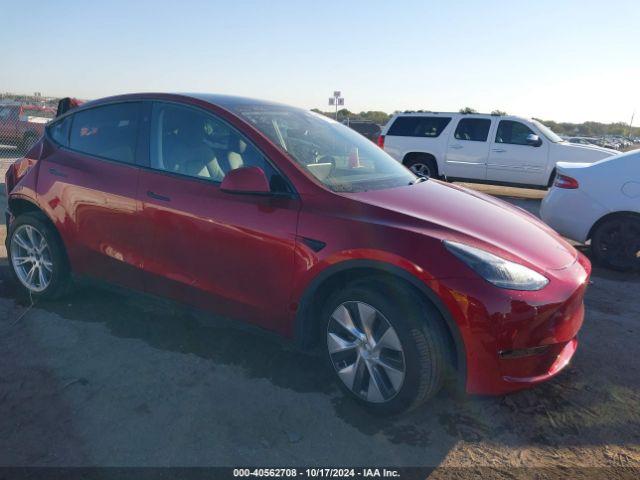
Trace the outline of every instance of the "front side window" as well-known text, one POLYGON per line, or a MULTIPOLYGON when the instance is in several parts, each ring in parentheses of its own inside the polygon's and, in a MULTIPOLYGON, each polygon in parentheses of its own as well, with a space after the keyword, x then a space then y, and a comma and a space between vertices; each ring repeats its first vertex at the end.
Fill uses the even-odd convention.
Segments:
POLYGON ((124 103, 101 106, 77 112, 73 116, 69 144, 69 148, 84 153, 112 160, 131 164, 135 163, 135 156, 140 114, 140 103, 134 102, 124 103))
POLYGON ((216 182, 221 182, 228 171, 243 167, 256 166, 261 168, 265 173, 273 191, 287 191, 286 184, 282 177, 271 165, 260 151, 235 129, 222 120, 209 113, 196 109, 168 103, 154 103, 151 121, 151 135, 150 154, 151 168, 193 177, 207 179, 216 182))
POLYGON ((486 142, 491 125, 491 120, 487 119, 471 118, 467 118, 460 120, 453 136, 458 140, 486 142))
POLYGON ((527 140, 528 136, 535 133, 529 128, 521 122, 506 120, 501 120, 497 129, 495 142, 498 143, 520 145, 528 145, 527 140))
POLYGON ((249 122, 266 136, 278 147, 314 177, 333 191, 354 192, 396 187, 414 183, 417 177, 369 140, 351 129, 322 115, 296 108, 278 105, 241 104, 229 106, 232 110, 249 122))
POLYGON ((451 120, 451 117, 407 116, 400 116, 393 122, 386 135, 397 136, 429 137, 433 138, 438 137, 451 120))

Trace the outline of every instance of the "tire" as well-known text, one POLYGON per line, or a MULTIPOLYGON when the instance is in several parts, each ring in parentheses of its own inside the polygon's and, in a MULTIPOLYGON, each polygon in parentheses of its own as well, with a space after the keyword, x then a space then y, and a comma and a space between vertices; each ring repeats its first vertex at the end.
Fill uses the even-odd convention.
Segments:
POLYGON ((591 244, 592 256, 597 263, 608 268, 619 271, 640 271, 640 217, 629 214, 619 214, 606 219, 598 224, 591 235, 591 244))
POLYGON ((448 366, 446 341, 437 310, 408 287, 400 286, 393 282, 370 277, 353 283, 337 291, 327 299, 322 312, 323 325, 322 334, 322 344, 329 370, 333 372, 341 389, 373 413, 380 415, 393 415, 416 408, 432 397, 440 390, 448 366), (379 343, 378 360, 360 336, 344 329, 351 319, 357 333, 365 332, 363 318, 374 318, 367 323, 371 326, 372 335, 379 343), (372 383, 372 371, 378 380, 372 383), (402 369, 403 375, 401 381, 399 373, 402 369), (390 335, 387 326, 393 330, 390 335), (397 344, 401 349, 398 355, 397 344))
POLYGON ((439 178, 437 164, 435 160, 431 157, 423 155, 418 156, 412 156, 408 159, 404 163, 406 167, 410 169, 414 174, 421 176, 427 176, 433 178, 439 178))
POLYGON ((69 291, 71 284, 70 271, 66 254, 58 233, 43 214, 38 212, 30 212, 18 216, 10 226, 7 245, 10 269, 15 280, 25 293, 35 299, 53 299, 61 297, 69 291), (39 254, 33 248, 30 252, 26 247, 35 245, 40 246, 46 245, 39 254), (29 273, 36 263, 30 285, 29 283, 29 273), (28 256, 31 261, 24 261, 28 256), (41 243, 43 237, 45 244, 41 243))

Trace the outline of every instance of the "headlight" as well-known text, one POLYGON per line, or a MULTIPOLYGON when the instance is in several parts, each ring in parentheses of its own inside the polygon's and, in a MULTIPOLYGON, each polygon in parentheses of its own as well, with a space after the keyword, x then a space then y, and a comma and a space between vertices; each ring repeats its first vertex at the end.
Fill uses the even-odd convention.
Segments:
POLYGON ((460 243, 451 241, 444 241, 444 244, 449 251, 461 260, 487 281, 498 287, 507 289, 531 291, 539 290, 546 286, 549 282, 547 278, 540 274, 520 264, 509 261, 483 250, 460 243))

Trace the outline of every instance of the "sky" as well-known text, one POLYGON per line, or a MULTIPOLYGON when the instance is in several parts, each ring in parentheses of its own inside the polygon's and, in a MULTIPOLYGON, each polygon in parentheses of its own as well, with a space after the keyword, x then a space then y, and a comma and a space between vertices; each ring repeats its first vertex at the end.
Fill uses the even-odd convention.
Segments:
POLYGON ((120 93, 146 91, 213 92, 263 98, 302 107, 329 110, 328 99, 334 90, 341 90, 350 111, 423 109, 451 112, 467 105, 485 113, 498 108, 508 113, 562 121, 629 121, 634 109, 639 108, 634 125, 640 124, 640 0, 631 0, 441 1, 225 0, 138 1, 0 0, 0 91, 75 97, 89 99, 120 93))

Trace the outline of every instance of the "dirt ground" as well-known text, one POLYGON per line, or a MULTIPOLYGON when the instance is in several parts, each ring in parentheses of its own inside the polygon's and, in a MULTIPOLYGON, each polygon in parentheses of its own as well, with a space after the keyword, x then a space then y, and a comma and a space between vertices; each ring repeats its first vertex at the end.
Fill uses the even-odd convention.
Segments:
MULTIPOLYGON (((535 389, 502 397, 463 396, 447 389, 418 411, 392 419, 373 418, 340 393, 316 357, 298 352, 284 341, 224 320, 198 317, 178 306, 132 294, 123 295, 106 290, 84 287, 62 301, 41 303, 29 309, 9 277, 5 251, 0 259, 0 466, 238 466, 335 465, 439 466, 438 476, 482 476, 482 467, 493 467, 493 474, 503 477, 561 475, 570 478, 631 478, 627 467, 640 468, 640 276, 613 273, 596 267, 586 298, 586 320, 580 336, 580 346, 572 364, 554 380, 535 389), (445 467, 468 467, 458 471, 445 467)), ((535 211, 540 200, 521 198, 515 201, 535 211)))

